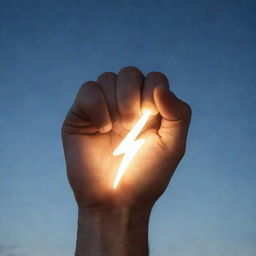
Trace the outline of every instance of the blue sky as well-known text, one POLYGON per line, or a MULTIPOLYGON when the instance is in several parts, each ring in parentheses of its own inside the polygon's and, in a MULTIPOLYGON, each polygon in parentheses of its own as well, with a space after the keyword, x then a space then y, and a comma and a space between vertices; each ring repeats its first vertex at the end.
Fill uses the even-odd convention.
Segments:
POLYGON ((162 1, 125 1, 19 0, 0 0, 0 220, 0 255, 20 255, 33 256, 57 255, 67 256, 73 254, 75 243, 77 210, 66 177, 60 134, 61 123, 80 85, 87 80, 93 80, 104 71, 117 71, 125 65, 136 65, 145 73, 152 71, 162 71, 169 77, 173 91, 192 106, 193 114, 186 155, 176 172, 170 185, 153 210, 150 223, 150 255, 164 256, 168 255, 183 256, 256 256, 256 160, 255 156, 256 148, 256 80, 255 76, 256 64, 256 1, 198 0, 162 1))

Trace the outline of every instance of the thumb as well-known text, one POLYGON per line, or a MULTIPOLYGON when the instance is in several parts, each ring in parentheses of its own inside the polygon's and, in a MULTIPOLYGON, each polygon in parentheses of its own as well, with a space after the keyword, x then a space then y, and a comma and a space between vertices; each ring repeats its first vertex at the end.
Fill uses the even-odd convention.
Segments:
POLYGON ((158 131, 158 134, 168 149, 173 150, 177 150, 178 148, 183 151, 185 151, 186 138, 191 117, 191 109, 189 105, 176 97, 168 88, 161 86, 157 86, 154 90, 154 100, 157 108, 162 118, 160 127, 158 131))

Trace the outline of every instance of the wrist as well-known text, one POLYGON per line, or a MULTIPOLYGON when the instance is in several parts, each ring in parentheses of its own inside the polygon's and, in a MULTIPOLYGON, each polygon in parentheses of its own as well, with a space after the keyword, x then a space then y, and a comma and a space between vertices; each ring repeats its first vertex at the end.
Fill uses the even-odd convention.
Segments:
POLYGON ((86 208, 79 208, 76 256, 84 256, 82 255, 91 256, 102 256, 100 255, 109 256, 148 256, 148 225, 151 207, 131 206, 120 206, 116 207, 86 208))

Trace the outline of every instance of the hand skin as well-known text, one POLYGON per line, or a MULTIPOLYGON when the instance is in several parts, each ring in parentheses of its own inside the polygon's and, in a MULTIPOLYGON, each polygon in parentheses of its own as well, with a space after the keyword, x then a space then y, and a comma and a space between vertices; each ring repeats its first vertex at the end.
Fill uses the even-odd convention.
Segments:
POLYGON ((78 92, 74 103, 67 115, 62 127, 62 135, 68 178, 78 205, 78 226, 76 252, 76 256, 148 256, 148 227, 150 212, 155 202, 165 190, 179 162, 184 155, 187 135, 191 114, 191 108, 185 103, 176 97, 169 89, 168 80, 165 75, 159 72, 151 72, 144 77, 143 73, 136 67, 124 67, 118 73, 106 72, 100 75, 96 81, 90 81, 81 86, 78 92), (144 109, 151 109, 153 113, 139 137, 145 138, 145 142, 132 161, 116 189, 112 188, 117 169, 123 156, 112 156, 113 151, 138 119, 144 109))

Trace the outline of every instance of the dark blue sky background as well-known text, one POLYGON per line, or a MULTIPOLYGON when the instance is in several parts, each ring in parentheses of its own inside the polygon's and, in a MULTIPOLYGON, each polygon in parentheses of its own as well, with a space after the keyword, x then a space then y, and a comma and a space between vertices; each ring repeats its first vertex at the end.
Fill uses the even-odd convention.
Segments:
POLYGON ((0 256, 12 252, 16 255, 34 256, 57 255, 67 256, 73 254, 76 235, 76 206, 67 181, 60 137, 60 126, 78 88, 84 81, 96 79, 97 75, 105 71, 117 71, 125 65, 136 65, 145 73, 152 71, 162 71, 169 77, 173 91, 192 106, 193 114, 186 156, 178 168, 170 185, 153 210, 150 228, 150 241, 151 255, 160 256, 172 255, 179 256, 255 256, 256 250, 256 134, 256 75, 256 1, 201 0, 137 1, 36 0, 0 0, 0 191, 0 256))

